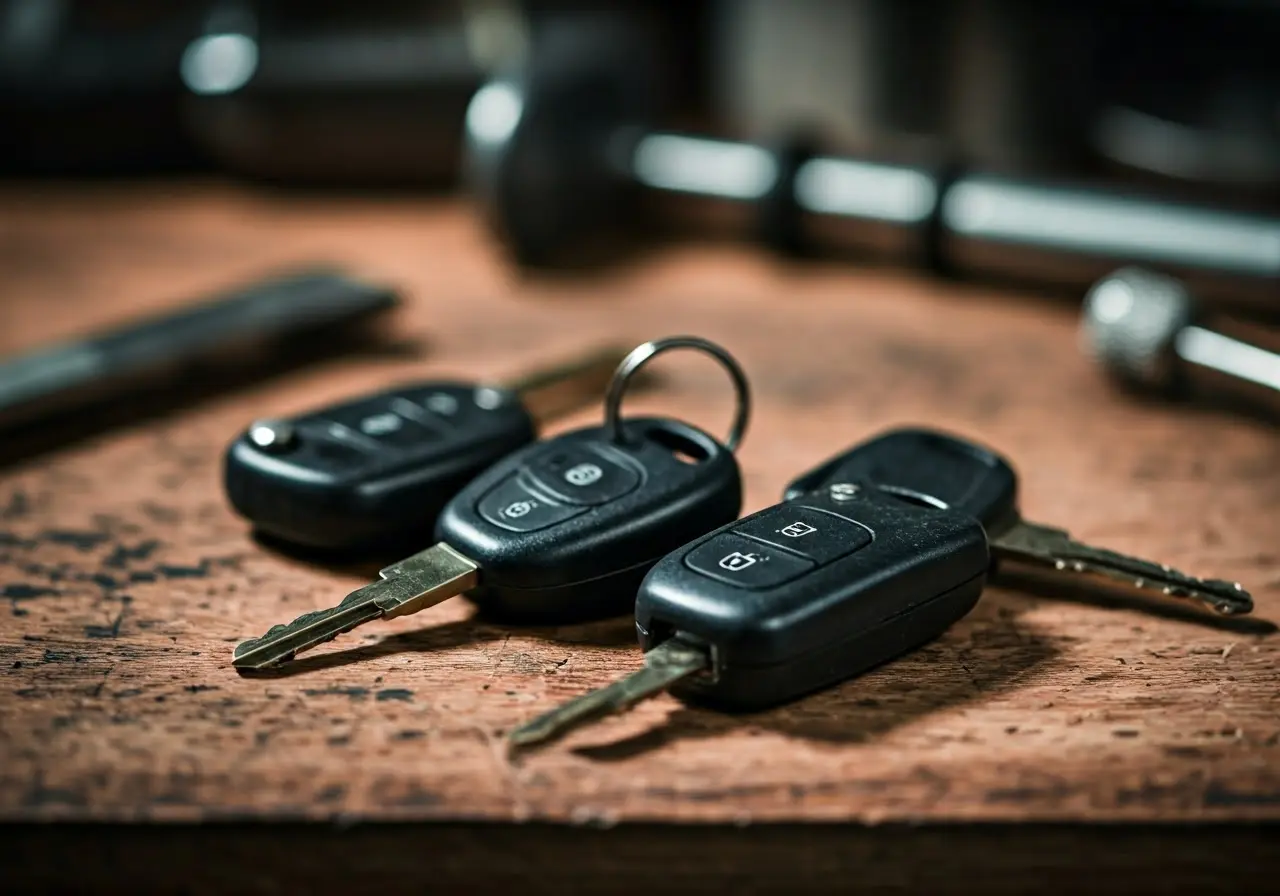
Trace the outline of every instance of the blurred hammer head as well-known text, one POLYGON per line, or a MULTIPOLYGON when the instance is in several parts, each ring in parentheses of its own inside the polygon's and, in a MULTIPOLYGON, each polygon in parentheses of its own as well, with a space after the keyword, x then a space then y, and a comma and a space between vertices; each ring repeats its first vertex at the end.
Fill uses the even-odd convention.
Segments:
POLYGON ((1090 290, 1085 299, 1080 331, 1084 349, 1103 365, 1109 373, 1127 385, 1162 392, 1177 392, 1181 386, 1179 366, 1174 347, 1178 333, 1194 321, 1196 311, 1194 301, 1184 285, 1174 278, 1135 267, 1121 269, 1097 282, 1090 290))

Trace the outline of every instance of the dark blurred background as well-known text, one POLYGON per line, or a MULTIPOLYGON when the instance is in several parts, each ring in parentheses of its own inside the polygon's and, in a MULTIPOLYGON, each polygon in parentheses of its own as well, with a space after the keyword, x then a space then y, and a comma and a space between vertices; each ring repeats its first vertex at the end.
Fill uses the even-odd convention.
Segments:
POLYGON ((666 86, 660 124, 755 138, 805 126, 853 152, 939 154, 985 170, 1121 180, 1216 201, 1273 207, 1280 182, 1280 4, 1263 0, 1156 2, 1148 0, 715 0, 601 4, 508 0, 364 0, 0 0, 0 170, 5 176, 102 175, 211 170, 286 183, 449 186, 458 173, 462 122, 468 99, 485 78, 529 53, 541 30, 564 16, 605 9, 655 33, 666 86))

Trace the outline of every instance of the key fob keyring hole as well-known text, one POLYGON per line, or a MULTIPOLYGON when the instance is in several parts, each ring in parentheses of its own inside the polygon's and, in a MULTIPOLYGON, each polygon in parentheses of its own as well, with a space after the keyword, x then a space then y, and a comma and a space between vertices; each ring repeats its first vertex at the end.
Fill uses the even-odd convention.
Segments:
POLYGON ((661 427, 654 427, 646 430, 644 434, 647 439, 669 451, 675 460, 681 463, 689 465, 697 465, 709 459, 710 455, 706 448, 681 434, 661 427))

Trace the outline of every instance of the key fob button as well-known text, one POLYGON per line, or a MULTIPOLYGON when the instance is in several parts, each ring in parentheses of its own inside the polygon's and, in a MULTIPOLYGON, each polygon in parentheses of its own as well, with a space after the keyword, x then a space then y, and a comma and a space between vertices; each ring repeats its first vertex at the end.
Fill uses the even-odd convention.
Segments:
POLYGON ((461 408, 461 403, 458 397, 450 392, 440 391, 433 391, 426 394, 421 400, 421 404, 424 409, 440 417, 451 419, 457 416, 461 408))
POLYGON ((334 437, 328 433, 308 439, 304 444, 310 454, 328 466, 333 465, 352 468, 361 467, 368 463, 371 457, 370 452, 352 441, 334 437))
POLYGON ((410 403, 402 399, 390 399, 372 403, 364 403, 337 410, 325 416, 327 420, 346 427, 358 436, 382 445, 407 448, 415 448, 438 437, 437 431, 427 426, 413 414, 410 403))
POLYGON ((344 425, 321 420, 310 420, 300 424, 295 435, 295 447, 286 460, 304 467, 318 463, 320 468, 327 472, 340 472, 366 466, 377 457, 377 447, 344 425))
POLYGON ((796 578, 816 567, 815 563, 765 544, 728 532, 716 536, 688 553, 684 561, 689 568, 705 576, 745 589, 762 589, 774 587, 796 578))
POLYGON ((403 391, 402 398, 415 413, 407 414, 424 420, 427 424, 447 430, 477 425, 486 418, 494 416, 496 411, 508 411, 519 404, 518 398, 510 390, 485 386, 478 387, 438 384, 427 388, 416 388, 403 391))
POLYGON ((520 483, 517 476, 513 475, 487 493, 477 504, 477 510, 481 517, 495 525, 513 532, 531 532, 556 524, 585 512, 586 508, 557 504, 531 492, 520 483))
POLYGON ((590 506, 604 504, 630 492, 639 485, 640 477, 636 471, 588 450, 576 447, 568 447, 542 455, 531 462, 529 471, 540 487, 569 503, 590 506))
POLYGON ((872 533, 865 527, 855 522, 809 507, 783 505, 736 527, 733 532, 795 552, 822 565, 858 550, 872 542, 872 533))

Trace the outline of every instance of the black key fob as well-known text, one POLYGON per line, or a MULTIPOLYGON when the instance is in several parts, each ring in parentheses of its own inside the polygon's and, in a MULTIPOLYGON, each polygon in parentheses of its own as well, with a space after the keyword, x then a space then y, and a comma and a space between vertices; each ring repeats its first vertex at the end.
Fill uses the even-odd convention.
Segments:
POLYGON ((390 390, 288 420, 258 424, 241 434, 229 447, 224 462, 224 488, 233 507, 263 533, 294 544, 333 550, 375 550, 389 554, 422 547, 430 541, 432 525, 447 502, 480 471, 536 438, 535 423, 513 390, 453 382, 433 382, 390 390))
POLYGON ((488 614, 519 621, 575 621, 631 613, 639 583, 659 557, 736 518, 741 508, 741 478, 735 455, 711 436, 690 425, 667 418, 627 418, 622 425, 623 440, 610 440, 605 427, 584 428, 527 446, 482 472, 444 508, 436 528, 436 539, 462 552, 484 570, 480 586, 468 593, 488 614))
POLYGON ((751 710, 778 704, 858 674, 937 637, 972 608, 981 594, 990 563, 984 528, 969 514, 904 502, 864 480, 847 479, 837 498, 820 489, 732 523, 661 560, 643 581, 636 602, 636 626, 645 651, 673 636, 706 645, 711 655, 708 671, 683 679, 672 691, 680 695, 732 709, 751 710))

